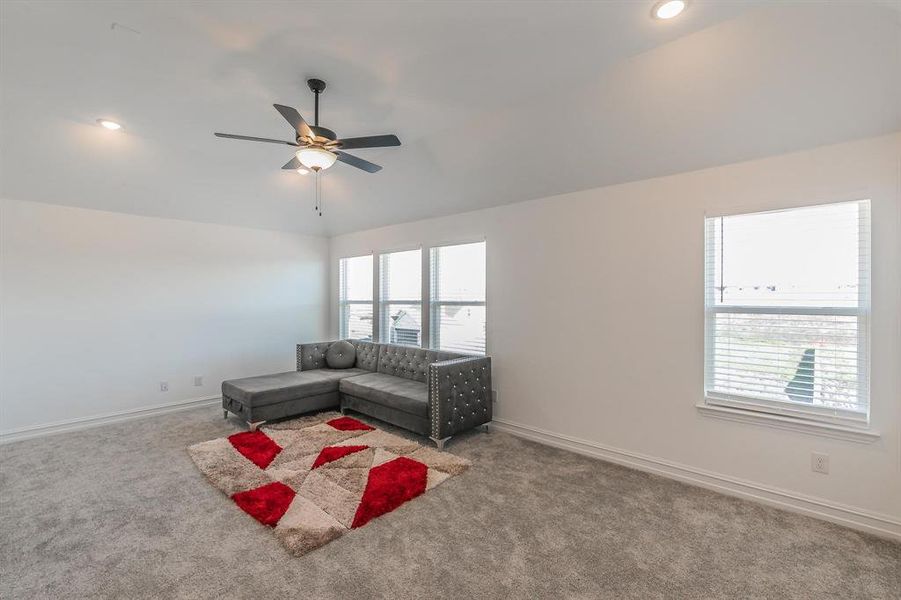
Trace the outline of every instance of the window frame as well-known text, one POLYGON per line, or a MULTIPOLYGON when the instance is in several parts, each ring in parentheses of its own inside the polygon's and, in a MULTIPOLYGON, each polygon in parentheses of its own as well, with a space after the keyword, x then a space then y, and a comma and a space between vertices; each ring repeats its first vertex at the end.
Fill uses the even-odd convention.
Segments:
POLYGON ((338 260, 338 331, 339 339, 349 339, 349 310, 351 305, 369 305, 372 313, 372 331, 370 339, 374 341, 377 335, 376 312, 376 307, 375 278, 377 274, 376 270, 375 253, 357 255, 341 257, 338 260), (372 261, 372 266, 373 280, 371 283, 370 296, 371 300, 347 300, 342 297, 343 292, 346 288, 346 284, 342 282, 342 264, 347 260, 369 257, 372 261))
POLYGON ((477 356, 489 356, 488 317, 488 276, 487 272, 488 254, 488 244, 485 238, 480 239, 436 244, 429 247, 427 266, 423 267, 428 271, 429 311, 429 333, 428 348, 432 350, 443 351, 440 347, 440 329, 438 321, 440 317, 441 306, 482 306, 485 310, 485 349, 483 353, 465 353, 477 356), (434 262, 433 254, 443 248, 476 244, 484 244, 485 248, 485 300, 481 301, 462 300, 458 301, 440 301, 433 297, 435 279, 435 275, 431 267, 434 262))
POLYGON ((837 430, 863 430, 869 428, 871 409, 870 386, 870 341, 872 261, 872 208, 870 199, 858 199, 814 204, 769 210, 720 214, 704 214, 704 402, 697 406, 706 412, 712 409, 726 413, 744 413, 754 418, 786 420, 837 430), (851 307, 788 306, 784 307, 735 305, 718 306, 715 301, 716 267, 709 262, 711 240, 716 233, 710 230, 718 218, 787 212, 837 204, 857 204, 859 212, 858 229, 858 245, 866 244, 866 249, 858 259, 862 265, 858 270, 858 306, 851 307), (787 400, 777 400, 715 391, 713 387, 715 362, 716 318, 717 314, 744 314, 800 316, 819 315, 857 317, 857 397, 865 407, 865 411, 809 405, 787 400))
POLYGON ((427 302, 423 293, 424 274, 422 264, 424 253, 421 245, 410 247, 403 247, 379 252, 376 264, 375 278, 378 301, 378 325, 379 333, 378 337, 379 343, 390 343, 403 346, 425 348, 427 343, 427 330, 425 324, 425 309, 427 302), (409 299, 388 299, 384 298, 382 271, 384 258, 393 254, 418 251, 420 254, 420 269, 419 273, 420 281, 420 296, 419 300, 409 299), (389 322, 390 316, 388 310, 390 306, 419 306, 420 314, 420 336, 419 344, 406 344, 390 341, 391 331, 389 322))
POLYGON ((345 312, 350 305, 363 304, 371 304, 373 317, 372 340, 377 343, 393 343, 382 340, 390 336, 390 328, 382 328, 384 316, 388 305, 420 305, 421 315, 420 343, 418 346, 401 344, 410 347, 437 350, 432 341, 433 302, 436 306, 435 315, 442 305, 481 306, 485 308, 485 354, 478 354, 454 351, 461 354, 471 354, 475 356, 489 356, 490 342, 488 332, 488 322, 489 318, 487 308, 489 296, 487 268, 488 258, 488 246, 486 236, 438 243, 402 246, 360 254, 343 256, 338 259, 338 334, 341 339, 347 338, 345 312), (484 301, 453 301, 435 302, 432 297, 432 284, 431 261, 433 249, 477 243, 485 243, 485 269, 486 285, 484 301), (419 250, 421 254, 421 300, 417 301, 400 300, 392 302, 386 301, 382 296, 381 282, 382 256, 400 252, 414 251, 419 250), (341 263, 345 260, 364 257, 372 257, 372 301, 346 301, 341 299, 341 263))

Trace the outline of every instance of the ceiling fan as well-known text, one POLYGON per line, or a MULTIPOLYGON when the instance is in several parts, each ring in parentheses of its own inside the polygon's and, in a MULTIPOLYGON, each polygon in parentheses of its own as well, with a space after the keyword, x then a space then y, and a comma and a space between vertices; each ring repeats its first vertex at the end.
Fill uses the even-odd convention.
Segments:
POLYGON ((310 169, 317 173, 332 166, 337 160, 370 173, 378 172, 383 167, 343 151, 343 150, 399 146, 401 141, 394 134, 338 139, 333 130, 319 126, 319 95, 326 89, 326 82, 314 78, 307 81, 309 87, 315 96, 315 110, 314 125, 308 125, 295 108, 276 104, 272 105, 295 130, 295 142, 215 132, 217 137, 281 144, 298 147, 294 157, 281 168, 287 170, 310 169))

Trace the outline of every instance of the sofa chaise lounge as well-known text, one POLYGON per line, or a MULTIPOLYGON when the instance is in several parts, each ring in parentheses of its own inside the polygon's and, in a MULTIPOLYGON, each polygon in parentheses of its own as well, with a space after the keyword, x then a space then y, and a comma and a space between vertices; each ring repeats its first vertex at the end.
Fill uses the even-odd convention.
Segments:
POLYGON ((293 416, 312 411, 338 407, 342 413, 348 410, 359 412, 428 437, 441 449, 449 438, 455 434, 492 421, 491 357, 465 355, 392 344, 381 344, 357 340, 340 340, 297 345, 297 371, 226 381, 222 382, 222 401, 226 418, 230 411, 245 420, 253 430, 263 422, 293 416))

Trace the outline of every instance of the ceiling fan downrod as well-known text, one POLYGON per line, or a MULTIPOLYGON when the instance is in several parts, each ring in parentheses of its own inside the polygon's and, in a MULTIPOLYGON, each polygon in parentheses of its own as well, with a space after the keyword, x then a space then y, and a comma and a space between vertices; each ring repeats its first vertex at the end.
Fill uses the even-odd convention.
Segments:
MULTIPOLYGON (((319 97, 326 87, 326 83, 320 79, 312 78, 307 80, 308 85, 310 89, 314 94, 314 126, 316 129, 315 135, 320 135, 319 130, 319 97)), ((321 169, 314 169, 314 210, 320 218, 322 214, 321 177, 321 169)))
POLYGON ((309 87, 314 94, 314 126, 319 128, 319 95, 326 89, 326 84, 323 80, 312 78, 307 81, 309 87))

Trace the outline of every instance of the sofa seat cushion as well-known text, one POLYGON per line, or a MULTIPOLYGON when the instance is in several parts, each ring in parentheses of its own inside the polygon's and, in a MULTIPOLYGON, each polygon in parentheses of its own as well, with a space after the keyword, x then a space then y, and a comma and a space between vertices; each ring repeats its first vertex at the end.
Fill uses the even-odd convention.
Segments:
POLYGON ((368 373, 364 370, 356 368, 348 369, 316 369, 305 371, 294 371, 239 379, 224 381, 222 385, 222 394, 247 406, 257 407, 279 403, 303 397, 338 391, 340 379, 368 373))
POLYGON ((381 405, 426 418, 428 418, 428 388, 426 383, 416 381, 382 373, 367 373, 367 374, 341 379, 339 389, 343 393, 381 405))

